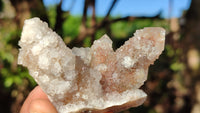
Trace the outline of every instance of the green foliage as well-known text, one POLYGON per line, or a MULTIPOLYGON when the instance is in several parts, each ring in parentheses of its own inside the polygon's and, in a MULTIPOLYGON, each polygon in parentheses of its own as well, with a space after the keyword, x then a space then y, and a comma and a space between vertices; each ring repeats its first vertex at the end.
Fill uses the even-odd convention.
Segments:
POLYGON ((178 71, 184 70, 185 68, 185 64, 181 62, 180 63, 180 58, 178 57, 182 54, 182 50, 183 49, 179 48, 176 49, 172 48, 172 46, 168 44, 165 46, 166 54, 170 59, 171 57, 170 68, 170 69, 177 72, 178 71))
POLYGON ((5 89, 9 91, 12 91, 13 88, 19 86, 23 85, 23 80, 27 78, 30 84, 29 85, 33 87, 36 84, 30 75, 29 75, 27 70, 17 65, 18 46, 18 41, 21 34, 21 29, 19 29, 16 27, 16 23, 13 23, 12 20, 5 20, 3 26, 8 26, 3 28, 1 26, 0 31, 0 77, 1 81, 0 85, 4 86, 5 89))
POLYGON ((77 16, 69 16, 64 22, 62 29, 63 29, 63 35, 64 37, 68 37, 69 39, 69 36, 71 40, 72 40, 78 36, 79 32, 79 28, 81 24, 81 17, 77 16))
POLYGON ((28 79, 30 83, 29 85, 33 87, 34 85, 35 87, 36 83, 33 79, 29 74, 27 70, 22 70, 22 66, 21 68, 20 66, 18 67, 16 72, 12 72, 10 69, 6 68, 2 68, 1 70, 1 74, 3 78, 3 83, 4 87, 9 89, 14 85, 19 85, 17 86, 22 85, 23 85, 23 79, 28 79))
POLYGON ((56 20, 56 5, 52 5, 52 6, 47 7, 47 13, 49 21, 49 25, 50 24, 49 26, 52 28, 56 27, 55 26, 56 20))
POLYGON ((105 34, 107 34, 105 29, 99 29, 96 33, 95 39, 99 39, 100 38, 105 34))
POLYGON ((118 39, 125 38, 133 36, 133 33, 138 29, 143 29, 145 27, 162 27, 166 29, 168 29, 167 21, 166 20, 158 19, 153 20, 151 19, 136 19, 132 21, 120 21, 115 23, 111 25, 112 35, 116 38, 118 39))
POLYGON ((179 62, 175 62, 171 64, 170 67, 173 71, 178 71, 183 70, 185 66, 184 65, 184 64, 179 62))
POLYGON ((91 45, 91 38, 89 37, 87 37, 85 38, 83 44, 84 42, 83 46, 86 47, 90 47, 91 45))

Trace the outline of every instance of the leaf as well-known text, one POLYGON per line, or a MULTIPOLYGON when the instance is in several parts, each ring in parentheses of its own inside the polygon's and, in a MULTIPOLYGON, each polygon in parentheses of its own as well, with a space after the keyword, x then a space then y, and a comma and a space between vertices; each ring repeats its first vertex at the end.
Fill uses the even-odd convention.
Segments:
POLYGON ((11 77, 7 77, 4 82, 4 86, 8 88, 9 87, 13 84, 13 78, 11 77))
POLYGON ((2 68, 1 71, 2 76, 4 76, 4 77, 9 75, 8 72, 9 71, 5 68, 2 68))
POLYGON ((174 71, 179 71, 184 69, 185 68, 184 64, 179 62, 176 62, 172 64, 171 63, 170 68, 174 71))
POLYGON ((15 75, 13 79, 14 80, 14 84, 15 83, 18 85, 22 84, 22 78, 19 77, 21 76, 17 76, 15 75))

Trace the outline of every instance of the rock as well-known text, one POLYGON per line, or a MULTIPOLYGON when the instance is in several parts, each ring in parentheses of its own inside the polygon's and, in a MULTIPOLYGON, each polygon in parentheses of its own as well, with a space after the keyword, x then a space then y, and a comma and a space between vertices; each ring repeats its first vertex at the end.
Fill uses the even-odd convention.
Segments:
POLYGON ((118 112, 133 107, 141 105, 145 100, 147 95, 143 91, 139 89, 147 78, 148 68, 159 56, 162 52, 164 48, 165 30, 157 27, 145 28, 141 30, 137 30, 133 37, 126 41, 124 45, 119 48, 115 51, 112 48, 112 42, 106 34, 100 39, 95 41, 91 48, 77 48, 69 49, 58 35, 49 28, 48 27, 47 23, 43 22, 38 18, 33 18, 25 21, 25 25, 24 25, 21 38, 19 42, 20 49, 19 50, 18 64, 22 65, 28 68, 30 74, 40 86, 47 95, 50 100, 57 109, 59 113, 84 112, 105 112, 109 111, 118 112))

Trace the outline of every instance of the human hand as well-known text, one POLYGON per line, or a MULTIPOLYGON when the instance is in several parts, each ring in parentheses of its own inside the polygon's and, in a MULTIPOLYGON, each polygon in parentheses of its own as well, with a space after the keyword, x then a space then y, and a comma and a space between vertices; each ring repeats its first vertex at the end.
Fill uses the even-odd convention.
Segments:
POLYGON ((39 86, 38 86, 34 88, 29 95, 25 101, 21 109, 20 113, 58 113, 56 109, 49 100, 47 96, 42 90, 39 86))

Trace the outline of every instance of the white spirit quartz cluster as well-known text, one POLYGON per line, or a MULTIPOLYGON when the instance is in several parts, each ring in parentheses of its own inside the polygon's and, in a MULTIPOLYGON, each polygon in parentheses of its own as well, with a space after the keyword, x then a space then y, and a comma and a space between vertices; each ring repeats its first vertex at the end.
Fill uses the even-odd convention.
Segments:
POLYGON ((137 30, 133 37, 126 41, 124 45, 119 48, 115 51, 112 48, 112 42, 107 35, 102 36, 100 39, 95 41, 91 48, 78 48, 74 47, 72 50, 68 48, 59 36, 48 27, 47 23, 43 22, 38 18, 33 18, 25 21, 21 38, 19 42, 20 49, 19 50, 18 64, 22 65, 28 68, 30 74, 40 86, 47 95, 50 100, 56 108, 59 113, 88 112, 102 113, 108 111, 118 112, 127 108, 141 105, 145 100, 147 95, 140 89, 139 89, 147 78, 148 68, 159 56, 164 49, 165 31, 164 29, 156 27, 148 28, 137 30))

